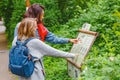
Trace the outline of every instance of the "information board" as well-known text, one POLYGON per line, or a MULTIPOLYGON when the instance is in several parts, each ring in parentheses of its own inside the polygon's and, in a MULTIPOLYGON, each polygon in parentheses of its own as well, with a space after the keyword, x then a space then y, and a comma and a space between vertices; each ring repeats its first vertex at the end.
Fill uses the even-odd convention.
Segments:
POLYGON ((79 33, 77 39, 80 40, 77 44, 74 44, 71 49, 70 53, 79 54, 79 56, 78 57, 73 59, 69 58, 67 58, 68 64, 68 75, 73 78, 75 79, 73 80, 77 80, 80 76, 80 69, 84 60, 90 49, 96 38, 98 34, 99 33, 95 32, 84 30, 79 30, 79 33))

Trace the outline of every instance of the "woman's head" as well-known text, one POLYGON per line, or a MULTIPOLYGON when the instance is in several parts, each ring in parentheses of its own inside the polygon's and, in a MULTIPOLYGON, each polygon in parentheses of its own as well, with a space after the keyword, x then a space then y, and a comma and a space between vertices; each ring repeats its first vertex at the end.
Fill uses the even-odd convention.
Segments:
POLYGON ((21 22, 19 27, 18 30, 18 39, 21 40, 24 36, 26 39, 31 37, 35 37, 35 32, 37 28, 37 22, 35 18, 24 18, 21 22))
POLYGON ((36 3, 32 5, 31 5, 26 12, 25 11, 24 18, 30 17, 28 18, 37 18, 38 22, 37 20, 37 23, 41 23, 44 15, 44 7, 36 3))

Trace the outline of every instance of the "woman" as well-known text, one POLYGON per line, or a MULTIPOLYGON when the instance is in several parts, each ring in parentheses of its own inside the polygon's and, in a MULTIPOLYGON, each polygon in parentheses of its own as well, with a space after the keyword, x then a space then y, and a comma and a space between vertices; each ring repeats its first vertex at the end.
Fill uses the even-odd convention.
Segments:
MULTIPOLYGON (((34 4, 30 6, 24 15, 24 18, 28 18, 26 17, 31 18, 37 18, 38 22, 37 20, 37 26, 36 37, 43 41, 45 41, 56 44, 64 44, 69 42, 76 43, 79 41, 76 39, 61 38, 60 38, 56 36, 51 32, 47 30, 42 21, 44 17, 44 7, 38 4, 34 4)), ((14 32, 14 37, 18 35, 17 34, 18 28, 20 23, 18 24, 17 25, 14 32)))
POLYGON ((22 20, 18 29, 18 36, 15 37, 13 41, 12 46, 15 46, 16 44, 17 39, 18 39, 23 42, 27 39, 30 38, 35 38, 33 39, 27 43, 27 46, 30 54, 34 57, 36 57, 35 61, 34 59, 35 63, 35 66, 33 74, 32 73, 31 77, 28 78, 22 77, 19 76, 19 80, 45 80, 43 67, 43 63, 42 65, 39 61, 43 56, 48 56, 63 57, 67 57, 72 58, 77 57, 77 54, 74 54, 61 51, 51 47, 50 46, 45 44, 45 43, 40 40, 34 37, 37 37, 35 36, 35 32, 37 28, 37 24, 34 18, 26 18, 22 20))

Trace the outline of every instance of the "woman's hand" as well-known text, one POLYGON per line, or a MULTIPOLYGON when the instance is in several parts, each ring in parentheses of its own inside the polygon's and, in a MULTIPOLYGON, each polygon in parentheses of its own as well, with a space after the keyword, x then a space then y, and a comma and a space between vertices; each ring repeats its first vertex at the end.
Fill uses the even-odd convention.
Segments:
POLYGON ((75 54, 75 57, 73 58, 77 58, 79 55, 80 54, 75 54))
POLYGON ((68 41, 73 43, 76 44, 78 43, 78 39, 71 39, 68 41))

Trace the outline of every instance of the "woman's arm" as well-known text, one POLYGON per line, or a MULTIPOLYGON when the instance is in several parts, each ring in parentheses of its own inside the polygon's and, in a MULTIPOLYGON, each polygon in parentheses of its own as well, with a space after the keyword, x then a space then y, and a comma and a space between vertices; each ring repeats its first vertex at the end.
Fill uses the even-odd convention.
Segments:
POLYGON ((37 53, 38 55, 38 53, 44 56, 44 55, 49 56, 62 57, 75 57, 75 54, 70 53, 59 50, 52 47, 37 39, 30 41, 32 43, 30 45, 32 49, 33 47, 32 51, 33 50, 36 52, 33 54, 37 53))
POLYGON ((48 31, 48 33, 46 37, 45 36, 45 41, 56 44, 64 44, 69 42, 69 38, 64 38, 58 37, 51 32, 48 31))

